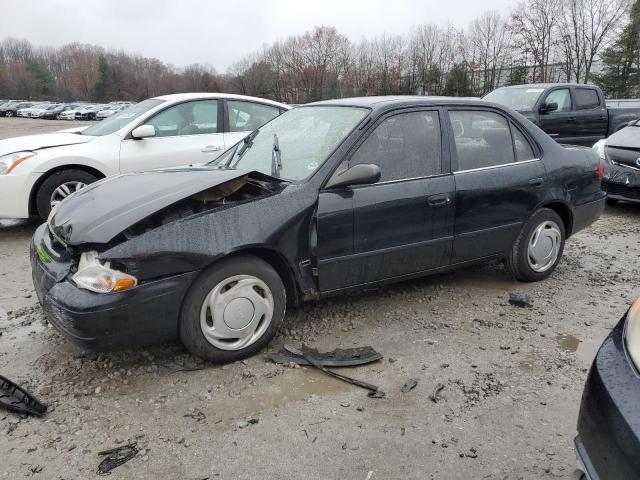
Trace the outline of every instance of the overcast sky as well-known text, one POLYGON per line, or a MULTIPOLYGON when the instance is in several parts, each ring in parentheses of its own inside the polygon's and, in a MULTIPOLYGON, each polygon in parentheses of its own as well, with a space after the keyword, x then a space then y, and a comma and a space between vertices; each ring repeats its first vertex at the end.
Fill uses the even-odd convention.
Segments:
POLYGON ((0 0, 0 38, 8 36, 27 39, 35 45, 60 45, 71 42, 89 43, 154 57, 177 66, 183 66, 192 63, 209 63, 221 72, 244 55, 276 40, 311 29, 315 25, 331 25, 353 40, 385 33, 394 34, 406 33, 412 25, 429 22, 445 25, 450 22, 457 27, 466 26, 470 20, 484 11, 494 9, 506 14, 516 1, 512 0, 317 0, 312 2, 301 0, 230 0, 224 1, 202 0, 0 0))

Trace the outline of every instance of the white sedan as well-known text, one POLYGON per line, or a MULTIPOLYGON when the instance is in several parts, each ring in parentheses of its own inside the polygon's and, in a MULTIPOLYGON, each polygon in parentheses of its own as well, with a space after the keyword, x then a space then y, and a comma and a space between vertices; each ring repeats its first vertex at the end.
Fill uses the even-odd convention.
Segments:
POLYGON ((290 108, 285 104, 258 98, 226 94, 185 93, 155 97, 136 104, 92 126, 53 133, 12 138, 0 140, 0 218, 27 218, 35 214, 46 220, 52 207, 77 190, 101 178, 122 173, 185 165, 210 161, 251 132, 290 108))

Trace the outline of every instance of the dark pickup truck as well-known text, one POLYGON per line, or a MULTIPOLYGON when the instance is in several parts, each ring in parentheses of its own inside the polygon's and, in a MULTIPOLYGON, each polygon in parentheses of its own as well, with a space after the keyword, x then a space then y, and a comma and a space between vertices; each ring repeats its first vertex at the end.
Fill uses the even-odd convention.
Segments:
POLYGON ((509 107, 521 113, 558 142, 567 144, 591 146, 596 142, 607 137, 624 127, 630 122, 640 119, 640 107, 607 107, 601 90, 597 86, 565 83, 555 83, 553 84, 531 84, 498 88, 485 96, 485 100, 509 107))

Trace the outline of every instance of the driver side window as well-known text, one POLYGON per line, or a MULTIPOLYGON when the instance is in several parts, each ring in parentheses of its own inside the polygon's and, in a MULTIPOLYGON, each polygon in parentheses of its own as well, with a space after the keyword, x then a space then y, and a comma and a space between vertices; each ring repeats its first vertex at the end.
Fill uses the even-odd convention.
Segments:
POLYGON ((360 146, 350 160, 349 165, 362 164, 374 164, 380 167, 381 173, 381 182, 414 178, 440 174, 442 161, 440 123, 437 111, 423 111, 397 114, 387 118, 381 122, 360 146))
POLYGON ((563 88, 555 90, 548 94, 545 103, 557 103, 558 107, 556 112, 570 111, 572 105, 571 101, 571 97, 569 89, 563 88))
POLYGON ((161 112, 145 123, 154 126, 156 133, 156 137, 178 136, 204 134, 218 133, 218 100, 215 99, 211 100, 201 100, 182 103, 169 108, 161 112))

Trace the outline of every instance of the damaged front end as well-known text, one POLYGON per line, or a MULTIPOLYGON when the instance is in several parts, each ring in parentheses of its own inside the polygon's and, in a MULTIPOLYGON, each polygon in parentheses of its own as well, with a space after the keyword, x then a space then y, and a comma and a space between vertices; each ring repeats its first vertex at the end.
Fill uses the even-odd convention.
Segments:
POLYGON ((635 202, 640 202, 640 150, 633 148, 606 147, 606 160, 602 185, 609 198, 615 200, 619 200, 635 202))
POLYGON ((130 255, 113 254, 114 249, 163 226, 270 195, 282 188, 281 183, 259 173, 201 168, 197 169, 171 170, 119 176, 89 186, 63 202, 53 211, 47 223, 36 229, 31 247, 31 256, 33 279, 38 298, 52 324, 66 336, 86 347, 97 349, 155 343, 176 337, 180 305, 192 280, 210 260, 211 255, 196 254, 169 248, 170 239, 163 245, 150 245, 145 251, 130 255))

